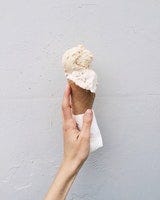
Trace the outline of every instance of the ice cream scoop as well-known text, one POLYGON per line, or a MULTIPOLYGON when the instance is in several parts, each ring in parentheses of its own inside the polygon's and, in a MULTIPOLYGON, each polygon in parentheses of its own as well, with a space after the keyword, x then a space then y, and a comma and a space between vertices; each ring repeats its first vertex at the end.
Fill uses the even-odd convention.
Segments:
POLYGON ((91 69, 91 63, 93 59, 93 54, 82 45, 78 45, 77 47, 74 47, 70 49, 65 52, 62 58, 62 63, 64 67, 65 74, 67 78, 67 79, 71 80, 77 85, 84 89, 89 90, 94 93, 96 92, 97 84, 97 76, 95 72, 91 69))
MULTIPOLYGON (((83 120, 83 116, 86 110, 92 108, 95 96, 95 94, 97 87, 97 76, 96 74, 91 67, 91 63, 93 59, 93 54, 82 45, 78 45, 77 47, 74 47, 70 49, 65 52, 62 58, 62 63, 64 67, 65 74, 72 91, 71 94, 71 99, 73 115, 79 127, 79 129, 81 129, 83 120)), ((93 119, 91 127, 91 131, 90 150, 91 152, 103 146, 102 138, 100 132, 95 116, 95 115, 93 111, 93 119)))
POLYGON ((76 70, 85 69, 91 68, 90 67, 90 65, 93 59, 93 57, 92 53, 88 50, 82 45, 78 45, 77 47, 73 47, 73 48, 67 50, 64 54, 62 58, 62 63, 64 67, 64 69, 66 73, 70 73, 76 70))

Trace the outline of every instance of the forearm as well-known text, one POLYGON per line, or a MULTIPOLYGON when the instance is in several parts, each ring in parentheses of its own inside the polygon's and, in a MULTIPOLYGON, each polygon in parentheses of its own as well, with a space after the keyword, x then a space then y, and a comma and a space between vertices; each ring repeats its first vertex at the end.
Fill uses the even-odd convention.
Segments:
POLYGON ((45 200, 63 200, 65 199, 70 188, 78 172, 78 167, 75 168, 74 166, 72 169, 72 167, 65 163, 62 163, 56 176, 54 181, 51 186, 45 198, 45 200))

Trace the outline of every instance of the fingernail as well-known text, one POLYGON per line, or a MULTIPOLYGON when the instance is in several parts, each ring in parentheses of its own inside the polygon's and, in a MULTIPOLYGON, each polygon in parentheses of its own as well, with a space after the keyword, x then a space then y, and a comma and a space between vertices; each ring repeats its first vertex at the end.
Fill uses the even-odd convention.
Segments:
POLYGON ((92 114, 92 110, 91 109, 87 109, 86 114, 92 115, 90 114, 92 114))

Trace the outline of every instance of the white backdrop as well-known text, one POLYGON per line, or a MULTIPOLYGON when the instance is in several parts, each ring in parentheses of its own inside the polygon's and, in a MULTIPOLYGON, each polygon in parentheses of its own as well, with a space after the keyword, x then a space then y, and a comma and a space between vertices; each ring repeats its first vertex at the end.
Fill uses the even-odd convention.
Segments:
POLYGON ((95 110, 104 143, 104 147, 91 155, 78 176, 68 196, 68 200, 160 200, 160 194, 160 113, 160 0, 98 0, 84 0, 78 1, 68 0, 64 1, 54 0, 0 0, 0 198, 4 200, 42 200, 58 168, 62 153, 61 108, 61 100, 66 81, 64 75, 61 63, 61 56, 66 49, 82 43, 96 55, 93 66, 99 77, 99 85, 95 105, 95 110))

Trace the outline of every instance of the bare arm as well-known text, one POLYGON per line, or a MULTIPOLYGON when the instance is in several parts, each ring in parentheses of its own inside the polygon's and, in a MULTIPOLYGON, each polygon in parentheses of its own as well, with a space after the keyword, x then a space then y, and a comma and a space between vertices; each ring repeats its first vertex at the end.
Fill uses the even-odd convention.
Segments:
POLYGON ((70 101, 70 94, 71 90, 68 84, 67 86, 64 95, 62 104, 63 122, 63 128, 64 148, 64 152, 63 159, 61 165, 53 182, 45 198, 45 200, 63 200, 65 199, 70 188, 78 172, 83 164, 87 158, 89 154, 90 142, 90 130, 92 119, 92 111, 88 109, 84 115, 82 130, 80 132, 78 129, 75 121, 72 116, 70 101))

